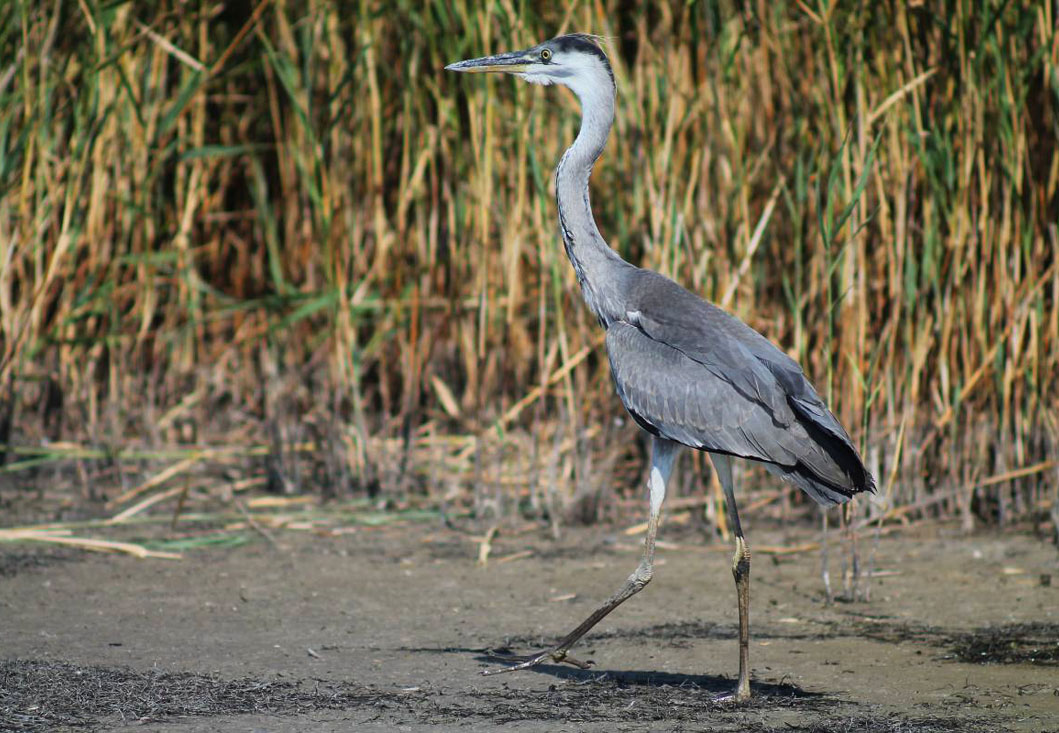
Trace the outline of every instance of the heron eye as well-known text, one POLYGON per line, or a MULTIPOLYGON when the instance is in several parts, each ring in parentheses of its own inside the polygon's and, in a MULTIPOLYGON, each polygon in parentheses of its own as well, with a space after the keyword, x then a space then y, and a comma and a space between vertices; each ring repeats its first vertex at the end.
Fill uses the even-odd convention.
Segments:
POLYGON ((547 62, 551 60, 552 56, 552 52, 548 49, 543 49, 540 53, 540 57, 542 61, 547 62))

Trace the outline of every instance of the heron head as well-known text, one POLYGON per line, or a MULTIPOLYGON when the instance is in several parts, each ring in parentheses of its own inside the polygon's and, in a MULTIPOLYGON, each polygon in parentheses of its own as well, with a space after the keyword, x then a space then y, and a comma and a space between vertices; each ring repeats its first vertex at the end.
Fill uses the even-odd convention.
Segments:
POLYGON ((512 74, 529 82, 542 85, 561 84, 570 88, 582 98, 604 84, 609 84, 613 90, 613 75, 609 61, 598 44, 596 37, 584 34, 570 34, 551 39, 528 49, 457 62, 446 66, 446 70, 469 73, 500 72, 512 74))

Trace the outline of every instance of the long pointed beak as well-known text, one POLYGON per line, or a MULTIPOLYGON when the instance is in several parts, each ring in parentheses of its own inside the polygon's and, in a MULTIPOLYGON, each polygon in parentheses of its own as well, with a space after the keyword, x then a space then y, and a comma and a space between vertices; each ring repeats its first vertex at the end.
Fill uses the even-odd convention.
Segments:
POLYGON ((503 72, 512 73, 524 72, 534 59, 525 51, 518 51, 462 61, 450 64, 445 67, 446 70, 468 73, 503 72))

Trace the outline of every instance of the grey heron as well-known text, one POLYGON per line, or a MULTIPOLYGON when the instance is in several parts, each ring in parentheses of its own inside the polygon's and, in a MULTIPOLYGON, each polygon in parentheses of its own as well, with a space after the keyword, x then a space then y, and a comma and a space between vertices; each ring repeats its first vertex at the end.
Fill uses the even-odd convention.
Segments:
POLYGON ((750 554, 737 513, 731 462, 732 457, 756 461, 824 506, 843 503, 861 491, 875 491, 875 483, 848 434, 811 385, 797 362, 739 319, 658 273, 629 264, 607 245, 594 221, 589 196, 589 177, 605 146, 614 117, 616 87, 609 60, 593 36, 574 34, 555 38, 528 49, 457 62, 445 68, 457 72, 507 72, 534 84, 568 86, 579 99, 582 110, 581 130, 556 167, 555 182, 561 237, 586 302, 606 332, 606 347, 616 391, 635 422, 652 436, 652 460, 648 483, 650 514, 641 562, 616 593, 554 647, 533 655, 513 658, 514 665, 496 671, 523 669, 548 660, 588 667, 568 654, 571 647, 605 616, 652 580, 656 531, 668 481, 682 446, 708 452, 722 487, 736 548, 731 565, 736 587, 739 624, 739 679, 733 698, 739 702, 750 698, 748 647, 750 554))

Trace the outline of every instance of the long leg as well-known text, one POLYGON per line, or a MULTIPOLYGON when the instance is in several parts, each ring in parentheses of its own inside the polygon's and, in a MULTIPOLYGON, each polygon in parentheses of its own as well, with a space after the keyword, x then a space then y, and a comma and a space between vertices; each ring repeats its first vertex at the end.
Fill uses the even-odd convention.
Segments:
POLYGON ((511 666, 494 670, 487 670, 482 674, 494 674, 524 669, 541 663, 549 659, 557 663, 564 662, 586 669, 589 665, 568 656, 568 651, 579 639, 619 605, 645 587, 652 579, 655 540, 660 512, 665 496, 666 486, 680 449, 679 444, 655 437, 652 443, 652 465, 649 483, 650 501, 650 514, 642 558, 637 568, 626 580, 620 589, 578 626, 561 640, 556 647, 533 655, 507 659, 518 662, 511 666))
POLYGON ((749 601, 750 553, 742 531, 735 500, 730 456, 711 453, 711 459, 718 473, 718 477, 724 491, 729 520, 736 539, 736 545, 732 567, 737 593, 739 624, 739 677, 734 699, 739 702, 750 699, 749 668, 749 601))

